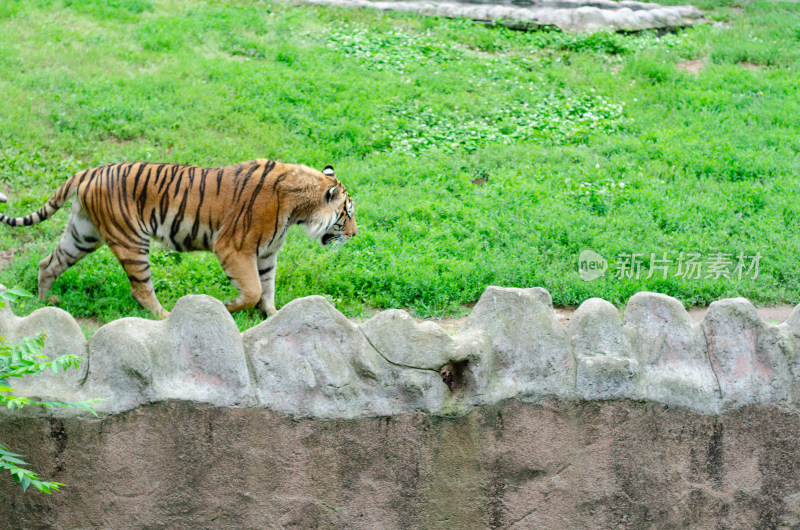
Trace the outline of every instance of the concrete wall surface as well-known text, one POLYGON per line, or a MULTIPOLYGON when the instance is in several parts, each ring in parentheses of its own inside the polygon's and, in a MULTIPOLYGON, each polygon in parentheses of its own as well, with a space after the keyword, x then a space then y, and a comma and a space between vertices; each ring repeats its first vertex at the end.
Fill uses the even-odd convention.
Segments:
POLYGON ((182 401, 168 401, 97 419, 77 418, 3 419, 3 444, 25 448, 29 459, 45 477, 70 484, 62 492, 49 497, 35 492, 24 494, 4 476, 0 482, 1 528, 148 528, 152 529, 261 528, 796 528, 800 523, 800 416, 782 409, 750 406, 713 417, 661 405, 631 401, 522 403, 516 400, 479 408, 464 416, 448 418, 409 412, 390 417, 338 420, 300 419, 262 408, 227 408, 182 401))

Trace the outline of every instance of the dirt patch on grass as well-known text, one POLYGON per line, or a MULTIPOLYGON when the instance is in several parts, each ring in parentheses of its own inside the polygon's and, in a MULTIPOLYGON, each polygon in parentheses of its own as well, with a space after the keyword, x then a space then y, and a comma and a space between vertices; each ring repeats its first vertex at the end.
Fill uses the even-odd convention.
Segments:
POLYGON ((703 59, 697 59, 689 61, 682 62, 677 64, 676 67, 679 70, 687 72, 692 74, 696 77, 698 77, 700 72, 704 71, 706 68, 704 57, 703 59))
POLYGON ((5 270, 10 264, 14 258, 16 250, 14 248, 9 250, 0 250, 0 270, 5 270))
MULTIPOLYGON (((794 306, 786 304, 779 304, 781 305, 762 307, 756 308, 757 312, 761 319, 768 323, 775 324, 783 323, 795 308, 794 306)), ((704 318, 708 308, 698 308, 689 310, 689 313, 693 320, 700 322, 704 318)))
POLYGON ((761 68, 760 65, 750 62, 742 62, 738 65, 742 68, 748 70, 757 70, 761 68))
POLYGON ((86 318, 80 317, 75 319, 77 323, 81 326, 85 333, 88 332, 88 336, 93 335, 98 329, 104 325, 103 323, 95 318, 90 317, 86 318))
POLYGON ((415 319, 418 323, 423 322, 427 320, 433 322, 437 324, 445 330, 448 334, 452 335, 459 331, 463 327, 467 320, 468 316, 456 318, 436 319, 415 319))

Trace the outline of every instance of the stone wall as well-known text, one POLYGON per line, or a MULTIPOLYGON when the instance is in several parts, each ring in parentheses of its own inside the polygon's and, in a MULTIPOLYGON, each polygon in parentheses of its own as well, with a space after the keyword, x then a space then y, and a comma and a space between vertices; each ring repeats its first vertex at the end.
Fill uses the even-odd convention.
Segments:
POLYGON ((764 323, 746 299, 727 299, 712 304, 703 322, 695 323, 677 300, 660 294, 640 293, 631 298, 623 314, 603 299, 587 300, 564 327, 556 318, 547 290, 489 287, 462 328, 452 337, 432 322, 418 323, 403 311, 387 310, 361 324, 354 324, 318 295, 293 301, 268 320, 241 334, 219 300, 204 296, 183 297, 164 321, 125 318, 103 326, 87 341, 71 315, 50 307, 19 318, 7 308, 0 312, 0 334, 12 340, 46 331, 46 354, 79 353, 85 358, 80 371, 21 380, 17 388, 28 396, 66 400, 102 398, 99 419, 74 410, 43 411, 31 408, 0 415, 4 445, 24 447, 42 476, 72 485, 63 493, 52 497, 22 492, 0 478, 0 502, 11 507, 0 528, 40 527, 253 528, 286 526, 413 527, 677 527, 695 526, 756 527, 800 524, 800 434, 798 358, 800 354, 800 308, 781 324, 764 323))
POLYGON ((581 304, 566 327, 556 318, 548 291, 539 288, 523 289, 488 287, 461 330, 452 336, 432 322, 417 323, 403 310, 385 310, 362 324, 353 324, 320 295, 291 301, 275 316, 241 334, 220 301, 206 296, 187 296, 178 301, 169 317, 161 322, 129 317, 104 325, 87 341, 73 317, 56 308, 44 308, 20 319, 7 308, 0 315, 0 334, 14 340, 44 330, 46 354, 54 356, 69 352, 86 357, 80 372, 21 379, 18 390, 45 399, 106 399, 97 409, 104 413, 120 413, 148 403, 179 399, 224 406, 263 407, 298 417, 347 418, 390 415, 416 411, 438 415, 465 414, 477 406, 492 405, 511 398, 534 403, 550 398, 569 400, 633 399, 683 407, 706 415, 750 405, 777 406, 797 411, 800 398, 800 309, 796 309, 783 324, 764 323, 746 299, 728 299, 712 303, 703 322, 695 323, 676 299, 660 294, 641 292, 630 298, 622 319, 616 307, 598 298, 581 304))
POLYGON ((703 22, 702 13, 691 5, 665 6, 654 3, 628 0, 466 0, 459 2, 444 0, 290 0, 301 3, 351 8, 365 8, 386 11, 408 12, 426 16, 467 19, 486 24, 525 30, 556 28, 566 32, 592 32, 602 30, 616 31, 669 30, 687 27, 703 22))

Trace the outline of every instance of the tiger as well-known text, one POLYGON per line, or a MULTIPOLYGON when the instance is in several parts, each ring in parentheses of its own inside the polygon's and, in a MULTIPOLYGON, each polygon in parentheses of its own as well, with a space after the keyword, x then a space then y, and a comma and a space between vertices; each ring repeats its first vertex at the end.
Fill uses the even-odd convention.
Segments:
MULTIPOLYGON (((24 217, 10 217, 0 213, 0 221, 13 227, 34 225, 50 217, 73 197, 72 211, 60 241, 52 252, 39 263, 38 296, 43 302, 54 281, 71 266, 104 244, 108 245, 129 278, 132 297, 157 319, 169 315, 156 297, 150 272, 149 250, 151 241, 156 240, 177 251, 207 250, 215 253, 227 277, 237 291, 237 296, 224 305, 231 313, 257 307, 263 318, 276 314, 274 298, 277 256, 292 225, 303 225, 309 238, 323 245, 341 246, 357 234, 353 202, 330 165, 319 171, 303 165, 258 159, 224 167, 202 167, 169 163, 129 162, 113 163, 79 172, 71 176, 39 210, 24 217)), ((7 202, 7 197, 0 193, 0 202, 7 202)))

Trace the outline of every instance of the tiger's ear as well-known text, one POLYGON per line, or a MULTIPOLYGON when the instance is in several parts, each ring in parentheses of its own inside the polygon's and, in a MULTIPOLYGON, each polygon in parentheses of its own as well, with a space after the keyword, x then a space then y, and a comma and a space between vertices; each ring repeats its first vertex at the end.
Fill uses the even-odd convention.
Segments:
POLYGON ((335 177, 334 169, 331 165, 327 165, 322 171, 322 173, 326 175, 331 177, 335 177))
POLYGON ((329 203, 335 197, 338 190, 338 187, 331 187, 326 193, 326 199, 329 203))

